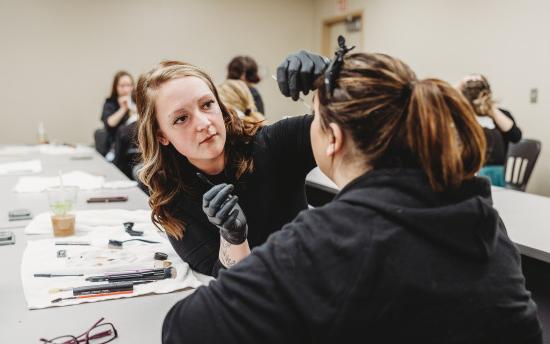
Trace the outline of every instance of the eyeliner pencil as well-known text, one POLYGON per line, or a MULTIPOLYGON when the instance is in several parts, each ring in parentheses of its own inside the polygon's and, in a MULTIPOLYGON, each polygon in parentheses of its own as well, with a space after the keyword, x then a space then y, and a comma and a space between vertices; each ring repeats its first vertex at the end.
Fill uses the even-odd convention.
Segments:
POLYGON ((205 183, 211 187, 215 185, 205 176, 202 173, 198 172, 196 174, 198 178, 202 180, 205 183))

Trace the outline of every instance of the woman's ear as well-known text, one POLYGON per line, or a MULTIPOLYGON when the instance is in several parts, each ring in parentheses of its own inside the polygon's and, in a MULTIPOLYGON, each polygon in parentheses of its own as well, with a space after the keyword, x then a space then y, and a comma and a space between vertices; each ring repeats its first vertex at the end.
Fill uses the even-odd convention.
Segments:
POLYGON ((342 150, 344 137, 343 136, 343 131, 339 125, 335 123, 330 123, 328 129, 329 129, 330 141, 328 146, 326 152, 328 156, 334 156, 342 150))
POLYGON ((161 145, 168 146, 170 142, 169 141, 160 130, 157 133, 157 139, 161 145))

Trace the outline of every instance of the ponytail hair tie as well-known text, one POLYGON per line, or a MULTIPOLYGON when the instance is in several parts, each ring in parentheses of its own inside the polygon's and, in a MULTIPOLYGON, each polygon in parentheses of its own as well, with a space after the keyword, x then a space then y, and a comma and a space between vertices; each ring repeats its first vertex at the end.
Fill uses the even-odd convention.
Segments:
POLYGON ((416 84, 416 82, 412 81, 405 84, 402 89, 402 98, 408 100, 409 99, 416 84))

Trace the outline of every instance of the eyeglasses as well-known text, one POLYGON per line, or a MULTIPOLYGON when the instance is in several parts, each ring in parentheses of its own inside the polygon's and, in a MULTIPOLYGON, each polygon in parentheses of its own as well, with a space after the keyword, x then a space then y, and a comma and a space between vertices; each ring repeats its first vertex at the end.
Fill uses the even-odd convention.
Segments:
POLYGON ((42 338, 40 340, 41 342, 51 344, 78 344, 82 343, 87 344, 104 344, 110 342, 118 337, 117 331, 112 323, 101 323, 105 318, 101 318, 87 331, 79 336, 67 335, 57 337, 49 340, 42 338))

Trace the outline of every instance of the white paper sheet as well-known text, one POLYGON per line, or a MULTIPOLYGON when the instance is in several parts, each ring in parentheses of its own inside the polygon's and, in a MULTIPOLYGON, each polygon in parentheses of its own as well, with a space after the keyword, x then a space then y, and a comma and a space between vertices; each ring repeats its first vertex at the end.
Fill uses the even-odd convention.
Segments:
POLYGON ((193 272, 177 255, 163 233, 150 230, 141 238, 162 242, 158 244, 152 244, 135 241, 124 243, 122 249, 110 249, 107 245, 109 239, 124 240, 135 238, 119 229, 97 227, 95 230, 84 236, 38 240, 29 241, 23 255, 21 270, 21 275, 24 292, 28 308, 33 309, 45 308, 55 306, 62 306, 156 293, 165 293, 188 288, 196 288, 209 282, 213 278, 193 272), (95 284, 84 279, 88 276, 98 275, 108 272, 148 268, 154 268, 154 252, 163 252, 168 254, 168 259, 177 271, 176 278, 165 279, 151 283, 136 285, 132 294, 127 294, 78 299, 65 300, 58 303, 51 303, 53 299, 72 296, 72 291, 66 291, 51 293, 51 289, 58 288, 69 288, 95 284), (91 246, 56 246, 54 242, 63 240, 82 240, 92 242, 91 246), (34 277, 34 273, 82 274, 86 275, 79 277, 34 277), (56 252, 61 249, 66 250, 66 258, 58 258, 56 252))
POLYGON ((56 155, 79 154, 88 154, 93 152, 93 149, 90 147, 81 145, 77 145, 76 147, 66 145, 58 144, 59 145, 53 144, 46 144, 42 145, 38 145, 40 153, 50 155, 56 155))
POLYGON ((40 173, 42 170, 42 165, 40 160, 34 159, 35 160, 18 161, 0 164, 0 175, 16 175, 23 174, 40 173))
POLYGON ((10 145, 6 146, 0 147, 0 156, 19 156, 26 155, 31 153, 38 152, 39 150, 38 146, 34 145, 10 145))
POLYGON ((117 180, 119 181, 114 181, 104 182, 102 186, 102 188, 107 189, 118 189, 131 188, 137 186, 138 184, 136 181, 132 180, 117 180))
MULTIPOLYGON (((54 186, 58 186, 60 183, 58 176, 46 177, 31 176, 27 177, 23 177, 19 178, 14 188, 14 191, 22 193, 31 192, 43 192, 47 187, 54 186)), ((62 174, 63 181, 64 185, 78 186, 82 190, 100 189, 104 182, 104 177, 100 176, 95 176, 85 172, 79 171, 74 171, 62 174)))

